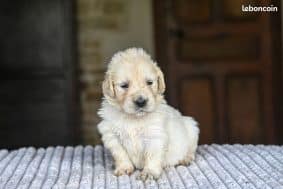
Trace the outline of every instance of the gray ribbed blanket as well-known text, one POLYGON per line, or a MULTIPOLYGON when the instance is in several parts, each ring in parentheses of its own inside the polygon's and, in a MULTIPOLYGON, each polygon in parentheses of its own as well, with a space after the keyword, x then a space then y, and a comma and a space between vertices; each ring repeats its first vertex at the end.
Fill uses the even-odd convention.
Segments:
POLYGON ((117 177, 112 174, 113 168, 113 162, 110 153, 101 146, 92 147, 88 146, 84 147, 80 146, 74 147, 50 147, 46 149, 23 148, 12 151, 0 150, 0 188, 32 188, 36 189, 43 188, 81 188, 85 189, 96 188, 118 188, 122 189, 133 188, 170 188, 174 189, 181 188, 204 188, 202 189, 214 188, 283 188, 283 146, 245 145, 203 145, 198 147, 196 159, 189 167, 181 166, 166 169, 159 180, 143 182, 134 178, 138 175, 138 170, 131 176, 123 176, 117 177))

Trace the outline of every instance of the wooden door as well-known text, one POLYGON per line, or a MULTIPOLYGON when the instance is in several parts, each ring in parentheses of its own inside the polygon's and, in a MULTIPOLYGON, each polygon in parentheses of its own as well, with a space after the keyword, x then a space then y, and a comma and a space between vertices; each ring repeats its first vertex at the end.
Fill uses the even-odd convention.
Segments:
POLYGON ((280 91, 282 87, 280 83, 280 64, 281 36, 280 12, 270 13, 252 13, 242 12, 242 5, 258 5, 267 6, 272 4, 280 9, 280 1, 256 0, 170 0, 165 1, 157 0, 154 3, 156 49, 157 59, 165 73, 167 85, 167 95, 169 103, 180 109, 184 114, 193 116, 199 121, 201 130, 200 143, 277 143, 280 135, 279 130, 280 108, 282 104, 280 100, 280 91))
POLYGON ((80 134, 75 132, 78 126, 76 121, 77 115, 76 110, 78 107, 75 85, 75 63, 74 38, 75 34, 73 30, 74 15, 72 5, 73 1, 65 0, 50 1, 40 0, 19 0, 13 1, 5 0, 1 2, 0 11, 0 23, 1 27, 0 34, 0 136, 0 148, 17 148, 23 146, 30 146, 43 147, 51 145, 71 145, 75 143, 75 138, 80 134))

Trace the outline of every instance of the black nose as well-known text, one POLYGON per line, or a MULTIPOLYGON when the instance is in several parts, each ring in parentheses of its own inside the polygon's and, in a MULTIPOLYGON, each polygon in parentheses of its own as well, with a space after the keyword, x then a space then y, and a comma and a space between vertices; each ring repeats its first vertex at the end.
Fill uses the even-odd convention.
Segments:
POLYGON ((137 106, 141 108, 145 106, 147 102, 147 100, 142 97, 138 97, 134 102, 136 105, 137 106))

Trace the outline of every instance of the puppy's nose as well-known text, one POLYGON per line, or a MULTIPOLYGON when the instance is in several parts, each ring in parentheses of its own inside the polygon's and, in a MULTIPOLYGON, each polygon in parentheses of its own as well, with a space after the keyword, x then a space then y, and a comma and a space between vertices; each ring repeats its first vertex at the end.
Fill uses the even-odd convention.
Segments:
POLYGON ((147 99, 144 98, 140 96, 140 97, 137 98, 134 102, 136 105, 137 106, 141 108, 145 106, 147 102, 147 99))

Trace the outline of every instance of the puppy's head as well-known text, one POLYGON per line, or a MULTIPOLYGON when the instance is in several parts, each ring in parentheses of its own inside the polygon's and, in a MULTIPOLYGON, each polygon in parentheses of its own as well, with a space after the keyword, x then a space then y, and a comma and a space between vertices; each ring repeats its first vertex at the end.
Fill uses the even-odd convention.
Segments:
POLYGON ((116 53, 112 58, 108 66, 108 69, 106 73, 105 79, 103 82, 103 93, 106 100, 112 105, 119 109, 125 113, 135 116, 142 116, 154 111, 158 104, 162 101, 165 88, 164 78, 162 73, 160 69, 157 65, 143 49, 131 48, 124 51, 116 53))

